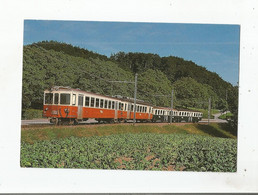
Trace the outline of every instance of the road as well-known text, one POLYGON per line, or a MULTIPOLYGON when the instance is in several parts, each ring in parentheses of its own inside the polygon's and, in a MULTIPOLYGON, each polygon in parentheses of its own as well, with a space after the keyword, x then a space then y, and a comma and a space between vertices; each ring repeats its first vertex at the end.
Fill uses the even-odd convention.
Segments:
MULTIPOLYGON (((227 120, 223 120, 218 118, 220 116, 227 113, 228 112, 223 112, 225 113, 220 114, 222 113, 212 114, 214 117, 214 119, 210 119, 210 121, 209 122, 214 123, 227 123, 227 120)), ((199 122, 202 123, 208 123, 208 121, 208 119, 203 119, 199 122)))

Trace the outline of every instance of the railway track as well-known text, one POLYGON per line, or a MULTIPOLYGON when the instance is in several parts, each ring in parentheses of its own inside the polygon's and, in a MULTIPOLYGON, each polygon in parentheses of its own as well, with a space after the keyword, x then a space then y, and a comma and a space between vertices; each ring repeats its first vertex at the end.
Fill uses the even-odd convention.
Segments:
MULTIPOLYGON (((107 124, 101 123, 80 123, 76 125, 55 125, 50 123, 48 124, 42 124, 36 123, 38 124, 33 124, 21 125, 22 129, 40 128, 53 127, 59 127, 63 128, 70 127, 87 127, 102 126, 106 126, 123 125, 133 125, 133 123, 112 123, 114 124, 106 123, 107 124)), ((142 123, 138 122, 134 125, 138 126, 141 125, 153 125, 162 126, 170 124, 171 123, 150 123, 146 122, 142 123)), ((182 125, 189 124, 191 123, 181 122, 179 123, 172 123, 172 125, 180 126, 182 125)))
MULTIPOLYGON (((114 124, 106 123, 100 123, 100 125, 97 121, 93 120, 92 120, 85 122, 80 123, 76 125, 60 125, 56 126, 56 125, 50 123, 49 120, 45 119, 38 119, 34 120, 23 120, 21 124, 22 129, 38 128, 53 127, 75 127, 79 126, 84 127, 99 126, 112 125, 133 125, 133 123, 132 122, 122 123, 112 123, 114 124)), ((136 125, 156 125, 160 126, 167 125, 170 123, 159 123, 161 122, 154 123, 142 122, 144 123, 137 122, 136 125)), ((224 123, 228 121, 224 120, 218 120, 212 119, 211 118, 210 123, 224 123)), ((172 123, 172 125, 176 125, 178 126, 187 124, 191 124, 190 123, 182 122, 178 123, 172 123)), ((208 124, 208 120, 206 119, 202 119, 204 120, 197 122, 200 124, 208 124)))

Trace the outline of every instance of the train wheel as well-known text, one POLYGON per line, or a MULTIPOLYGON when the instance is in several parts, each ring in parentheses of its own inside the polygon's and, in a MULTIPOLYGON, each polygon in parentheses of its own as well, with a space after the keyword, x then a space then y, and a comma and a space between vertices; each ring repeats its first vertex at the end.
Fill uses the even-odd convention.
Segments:
POLYGON ((74 119, 74 125, 78 125, 79 124, 77 119, 74 119))

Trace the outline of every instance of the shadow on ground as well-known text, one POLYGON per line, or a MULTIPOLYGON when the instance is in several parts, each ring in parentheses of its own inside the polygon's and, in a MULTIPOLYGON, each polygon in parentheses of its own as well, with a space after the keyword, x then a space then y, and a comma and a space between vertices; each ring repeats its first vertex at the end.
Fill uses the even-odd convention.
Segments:
POLYGON ((235 136, 237 136, 237 129, 233 128, 229 123, 220 123, 218 124, 219 128, 223 129, 223 130, 228 132, 235 136))
POLYGON ((198 129, 203 132, 215 137, 228 138, 230 138, 228 134, 229 133, 235 136, 237 136, 237 131, 234 131, 230 125, 225 123, 220 123, 222 124, 218 124, 218 127, 220 128, 215 128, 214 126, 210 125, 202 124, 198 124, 198 129))

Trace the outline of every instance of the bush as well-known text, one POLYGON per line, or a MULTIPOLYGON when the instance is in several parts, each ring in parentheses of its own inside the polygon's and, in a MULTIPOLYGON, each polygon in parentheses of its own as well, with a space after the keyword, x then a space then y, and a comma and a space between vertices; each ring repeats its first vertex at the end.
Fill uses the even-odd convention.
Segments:
POLYGON ((24 110, 24 111, 22 115, 23 120, 24 119, 29 119, 40 118, 44 117, 41 115, 43 114, 42 110, 32 109, 28 109, 24 110))

